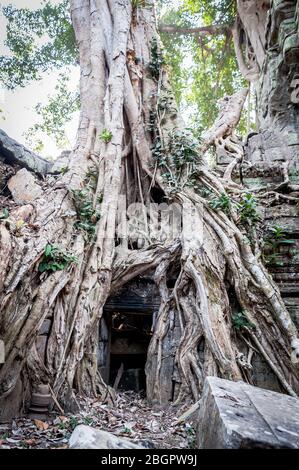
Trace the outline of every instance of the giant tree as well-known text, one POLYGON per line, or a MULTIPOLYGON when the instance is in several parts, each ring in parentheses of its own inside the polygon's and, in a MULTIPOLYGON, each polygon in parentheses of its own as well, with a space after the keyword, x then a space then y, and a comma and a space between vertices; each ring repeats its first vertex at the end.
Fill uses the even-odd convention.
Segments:
POLYGON ((241 90, 229 100, 224 100, 219 117, 199 145, 184 128, 184 124, 177 111, 161 54, 153 1, 109 0, 70 0, 70 11, 79 53, 81 109, 76 145, 70 155, 66 171, 55 177, 51 176, 40 182, 41 191, 33 201, 25 205, 14 203, 4 212, 0 227, 1 308, 0 333, 6 345, 6 361, 0 368, 0 400, 5 406, 19 381, 27 390, 39 383, 50 383, 59 400, 70 408, 75 404, 75 393, 106 396, 110 392, 100 375, 97 366, 97 352, 100 320, 107 297, 140 274, 152 271, 161 299, 147 358, 147 395, 150 400, 165 401, 164 378, 174 376, 176 401, 189 396, 198 399, 206 375, 217 375, 234 380, 244 378, 250 364, 240 351, 233 325, 231 291, 238 304, 244 344, 262 355, 277 376, 286 392, 296 396, 299 388, 298 367, 291 359, 292 347, 298 350, 297 331, 283 302, 278 289, 263 264, 255 231, 258 215, 254 208, 248 211, 248 194, 230 177, 242 154, 242 149, 234 134, 247 91, 241 90), (152 224, 149 204, 169 203, 182 215, 175 238, 162 227, 156 238, 148 235, 147 227, 152 224), (202 155, 210 145, 221 146, 233 155, 232 163, 222 178, 209 170, 202 155), (44 360, 36 352, 36 336, 46 317, 51 318, 52 324, 44 360), (139 235, 126 233, 127 211, 135 203, 140 203, 139 235), (168 343, 175 347, 173 371, 166 373, 168 343), (179 325, 179 335, 173 338, 174 317, 179 325), (170 276, 176 278, 171 289, 167 281, 170 276))

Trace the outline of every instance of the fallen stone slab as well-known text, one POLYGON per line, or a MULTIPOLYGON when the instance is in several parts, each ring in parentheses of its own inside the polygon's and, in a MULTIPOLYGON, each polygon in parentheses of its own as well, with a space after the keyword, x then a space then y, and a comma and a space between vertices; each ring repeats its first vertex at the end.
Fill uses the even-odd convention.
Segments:
POLYGON ((69 443, 69 447, 73 449, 140 449, 144 448, 143 446, 133 442, 125 438, 119 437, 111 433, 97 429, 84 425, 78 425, 74 430, 70 438, 69 443))
POLYGON ((14 201, 19 204, 25 204, 29 203, 33 201, 37 198, 42 195, 42 190, 40 186, 36 182, 35 178, 32 173, 24 168, 17 172, 14 176, 9 179, 8 184, 8 188, 12 195, 14 201))
POLYGON ((4 157, 6 162, 12 164, 17 164, 30 170, 40 174, 44 175, 48 173, 53 165, 53 163, 48 161, 44 159, 38 155, 8 136, 4 131, 0 129, 0 155, 4 157))
POLYGON ((214 377, 207 377, 205 382, 198 416, 197 439, 197 447, 203 449, 219 449, 258 448, 299 448, 299 399, 249 385, 243 382, 234 382, 214 377))

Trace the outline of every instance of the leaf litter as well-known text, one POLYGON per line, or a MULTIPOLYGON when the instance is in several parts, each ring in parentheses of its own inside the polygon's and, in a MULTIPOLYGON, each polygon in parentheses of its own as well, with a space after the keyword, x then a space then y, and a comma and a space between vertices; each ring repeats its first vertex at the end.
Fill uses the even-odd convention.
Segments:
POLYGON ((51 411, 47 420, 23 418, 13 420, 11 424, 0 424, 0 449, 23 448, 68 448, 68 443, 72 432, 78 424, 82 424, 106 431, 118 436, 127 438, 135 442, 142 442, 145 447, 160 449, 182 449, 195 448, 195 433, 194 424, 190 418, 184 422, 178 422, 178 418, 188 409, 188 403, 178 407, 173 405, 165 406, 155 406, 151 407, 141 395, 128 391, 126 392, 118 392, 114 406, 105 403, 99 399, 90 399, 82 398, 78 400, 81 409, 79 413, 62 415, 51 411))

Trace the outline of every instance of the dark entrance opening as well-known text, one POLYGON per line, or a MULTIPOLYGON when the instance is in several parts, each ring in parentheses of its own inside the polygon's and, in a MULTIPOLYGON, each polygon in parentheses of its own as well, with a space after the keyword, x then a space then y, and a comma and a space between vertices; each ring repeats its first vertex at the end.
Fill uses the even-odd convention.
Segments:
POLYGON ((150 278, 140 278, 122 288, 107 300, 104 310, 100 328, 100 338, 98 363, 101 374, 105 381, 115 388, 121 390, 132 390, 138 392, 146 392, 146 380, 145 369, 148 348, 152 335, 152 331, 160 301, 159 294, 155 285, 150 278))
POLYGON ((152 315, 148 314, 136 313, 129 312, 127 313, 113 313, 111 321, 110 365, 109 384, 121 390, 133 390, 137 392, 146 391, 146 384, 145 367, 147 355, 147 351, 151 336, 152 315))

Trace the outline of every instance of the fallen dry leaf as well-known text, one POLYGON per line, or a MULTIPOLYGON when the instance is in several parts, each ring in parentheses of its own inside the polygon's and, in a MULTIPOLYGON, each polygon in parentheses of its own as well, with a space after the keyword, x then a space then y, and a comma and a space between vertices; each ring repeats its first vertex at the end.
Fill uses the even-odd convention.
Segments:
POLYGON ((26 439, 24 442, 27 444, 33 446, 31 445, 36 445, 37 442, 36 439, 26 439))
POLYGON ((60 421, 63 422, 67 422, 68 420, 69 419, 65 416, 59 416, 60 421))
POLYGON ((39 430, 47 430, 49 428, 49 424, 40 420, 36 419, 34 419, 34 422, 36 426, 39 430))

